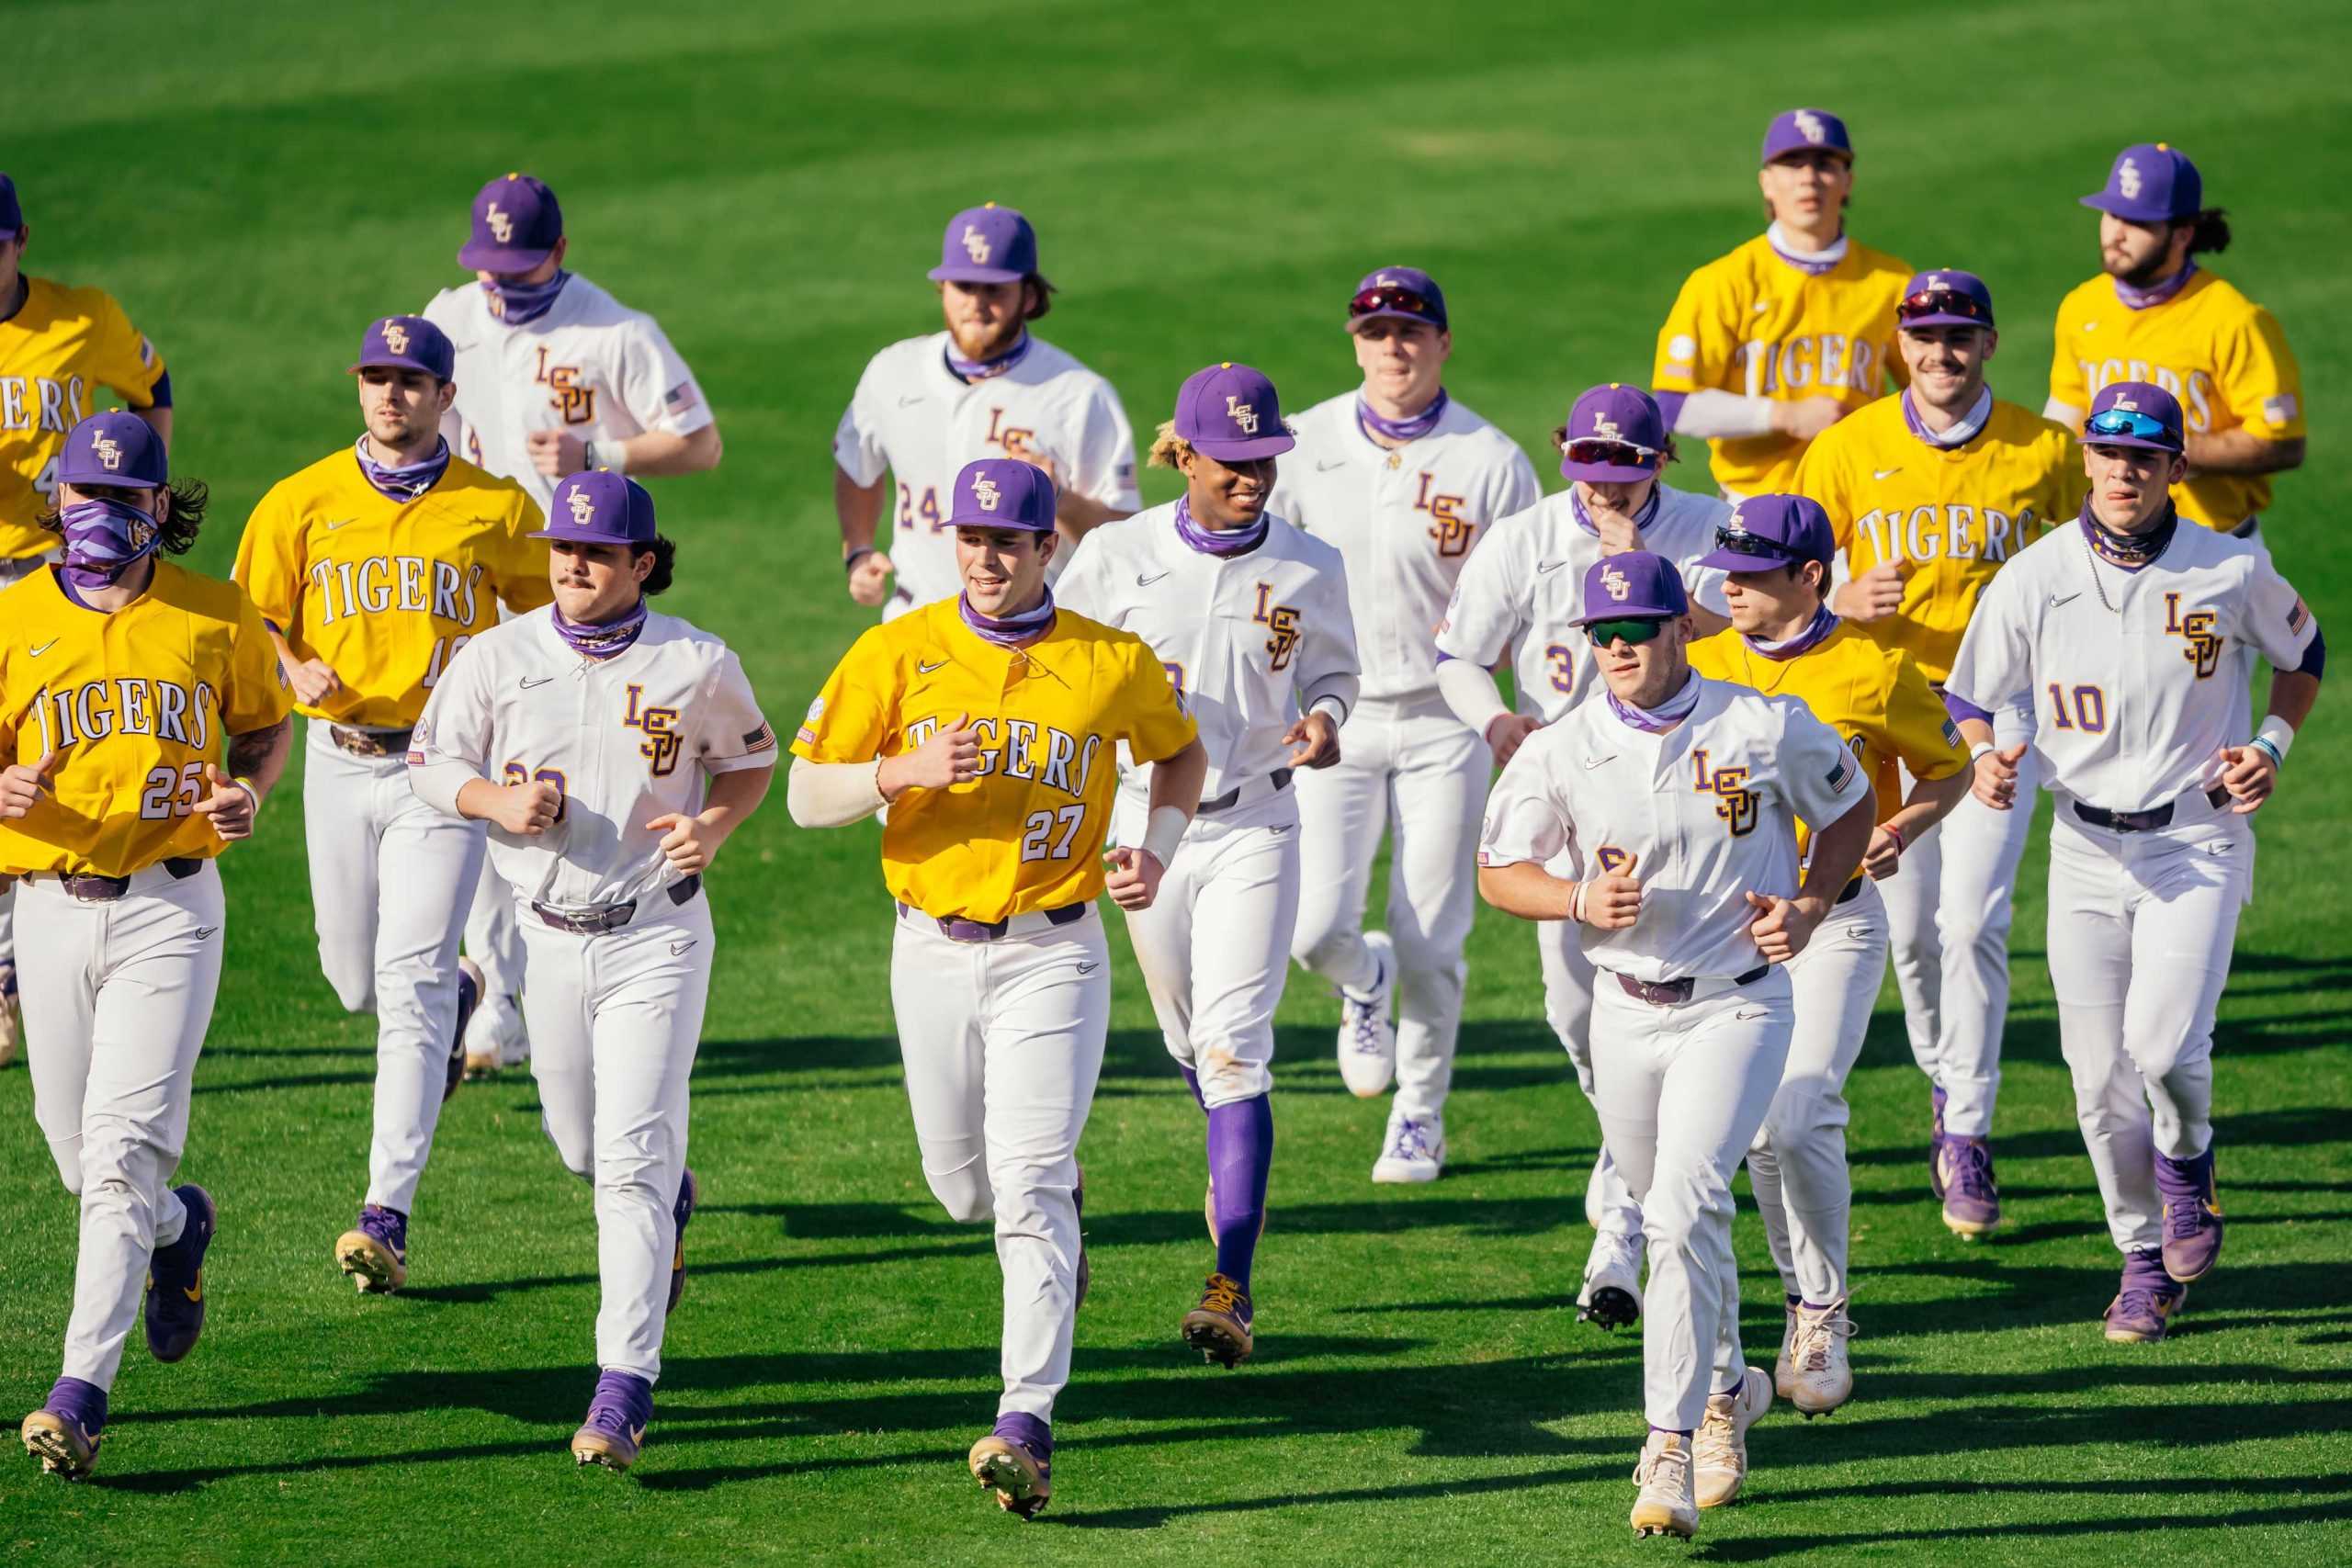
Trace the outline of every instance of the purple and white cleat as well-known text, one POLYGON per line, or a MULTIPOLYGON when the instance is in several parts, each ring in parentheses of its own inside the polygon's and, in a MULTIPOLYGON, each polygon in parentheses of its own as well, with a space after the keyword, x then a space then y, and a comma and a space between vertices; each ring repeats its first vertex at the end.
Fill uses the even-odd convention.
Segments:
POLYGON ((107 1416, 107 1393, 83 1380, 62 1376, 54 1384, 43 1406, 24 1418, 19 1433, 28 1453, 41 1461, 43 1471, 71 1481, 85 1480, 94 1469, 107 1416))
POLYGON ((1939 1201, 1945 1196, 1945 1184, 1942 1168, 1942 1152, 1947 1140, 1944 1125, 1944 1114, 1948 1098, 1945 1090, 1939 1086, 1931 1085, 1932 1127, 1928 1162, 1929 1184, 1932 1195, 1939 1201))
POLYGON ((1948 1227, 1963 1239, 1975 1240, 1992 1232, 2000 1223, 2001 1208, 1988 1145, 1984 1139, 1957 1134, 1946 1134, 1943 1146, 1943 1219, 1948 1227))
POLYGON ((483 993, 483 974, 471 959, 461 957, 458 962, 458 998, 442 1100, 446 1103, 467 1077, 468 1059, 465 1043, 468 1028, 483 993))
POLYGON ((406 1214, 373 1204, 363 1205, 356 1226, 339 1237, 334 1248, 337 1264, 362 1293, 384 1293, 399 1289, 405 1281, 406 1214))
POLYGON ((1022 1412, 1000 1416, 991 1433, 974 1444, 967 1457, 968 1471, 984 1488, 992 1491, 1001 1507, 1027 1522, 1044 1509, 1050 1496, 1050 1457, 1053 1443, 1048 1425, 1040 1418, 1022 1412))
POLYGON ((2186 1287, 2168 1277, 2160 1251, 2143 1248, 2127 1254, 2119 1293, 2105 1313, 2105 1338, 2117 1343, 2154 1343, 2166 1338, 2170 1318, 2185 1305, 2186 1287))
POLYGON ((204 1325, 206 1311, 201 1268, 217 1226, 217 1208, 206 1190, 192 1182, 174 1189, 187 1209, 186 1224, 179 1239, 153 1252, 144 1300, 143 1325, 151 1352, 158 1361, 172 1363, 182 1359, 195 1348, 204 1325))
POLYGON ((698 1202, 699 1194, 698 1180, 690 1167, 684 1172, 678 1195, 673 1207, 675 1233, 673 1269, 668 1291, 665 1314, 674 1313, 682 1299, 687 1279, 684 1248, 684 1235, 698 1202))
POLYGON ((2162 1258, 2166 1276, 2184 1286, 2209 1272, 2218 1258, 2223 1240, 2223 1224, 2214 1179, 2214 1155, 2210 1146, 2204 1154, 2182 1161, 2158 1154, 2154 1157, 2156 1185, 2164 1201, 2162 1258))
POLYGON ((652 1410, 652 1387, 645 1379, 626 1371, 605 1371, 601 1373, 586 1417, 571 1439, 570 1449, 579 1465, 598 1464, 622 1472, 629 1469, 640 1453, 652 1410))

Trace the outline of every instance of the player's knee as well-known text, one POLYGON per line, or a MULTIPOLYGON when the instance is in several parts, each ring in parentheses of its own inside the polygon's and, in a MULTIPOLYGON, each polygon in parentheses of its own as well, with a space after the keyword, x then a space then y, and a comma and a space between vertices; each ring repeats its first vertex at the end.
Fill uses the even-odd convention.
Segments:
POLYGON ((1272 1089, 1271 1073, 1265 1062, 1250 1060, 1222 1048, 1212 1048, 1203 1054, 1197 1069, 1200 1093, 1204 1109, 1214 1109, 1266 1095, 1272 1089))
POLYGON ((78 1135, 70 1141, 51 1144, 51 1155, 62 1184, 70 1194, 79 1197, 83 1190, 83 1180, 81 1158, 81 1141, 78 1135))
POLYGON ((1299 965, 1317 975, 1327 975, 1339 967, 1352 945, 1360 939, 1357 933, 1334 919, 1309 923, 1306 915, 1302 913, 1293 943, 1293 957, 1299 965))
POLYGON ((339 1003, 346 1013, 356 1015, 371 1012, 375 1010, 375 989, 372 973, 340 973, 330 965, 325 972, 339 1003))
POLYGON ((594 1180, 595 1174, 592 1135, 589 1128, 561 1126, 543 1111, 541 1118, 542 1129, 567 1170, 582 1180, 594 1180))
POLYGON ((953 1172, 925 1172, 926 1179, 936 1199, 953 1220, 960 1224, 975 1224, 993 1218, 996 1199, 984 1171, 976 1160, 973 1164, 953 1172))
POLYGON ((2132 1038, 2128 1043, 2129 1055, 2143 1078, 2160 1082, 2170 1078, 2184 1067, 2203 1059, 2210 1053, 2210 1036, 2191 1034, 2186 1027, 2166 1027, 2132 1038))

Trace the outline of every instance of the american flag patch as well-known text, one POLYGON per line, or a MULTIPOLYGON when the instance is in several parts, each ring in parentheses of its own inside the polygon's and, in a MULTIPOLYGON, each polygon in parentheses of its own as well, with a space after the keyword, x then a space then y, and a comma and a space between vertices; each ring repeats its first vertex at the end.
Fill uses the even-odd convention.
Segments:
POLYGON ((406 754, 406 764, 412 766, 419 766, 424 765, 426 760, 424 751, 419 750, 411 750, 406 754))
POLYGON ((2287 620, 2288 628, 2291 634, 2298 634, 2310 620, 2310 614, 2303 600, 2298 597, 2291 608, 2287 620))
POLYGON ((2266 399, 2261 406, 2265 422, 2273 425, 2283 425, 2292 423, 2297 417, 2299 405, 2297 397, 2290 392, 2266 399))
POLYGON ((1831 790, 1843 790, 1856 774, 1849 758, 1841 750, 1838 760, 1826 775, 1826 782, 1831 790))
POLYGON ((152 367, 154 362, 154 353, 149 341, 141 334, 140 338, 139 355, 142 367, 152 367))
POLYGON ((1947 717, 1943 722, 1941 728, 1943 737, 1949 745, 1957 748, 1962 744, 1962 736, 1953 721, 1947 717))
POLYGON ((700 401, 698 388, 690 380, 671 389, 664 396, 663 401, 666 408, 674 412, 691 408, 700 401))
POLYGON ((805 725, 797 729, 796 739, 799 744, 815 745, 818 739, 814 729, 805 725))
POLYGON ((1479 850, 1476 855, 1476 863, 1482 867, 1487 866, 1491 863, 1488 852, 1484 850, 1479 850))
POLYGON ((775 749, 777 741, 771 727, 763 722, 757 729, 745 735, 743 740, 747 754, 775 749))

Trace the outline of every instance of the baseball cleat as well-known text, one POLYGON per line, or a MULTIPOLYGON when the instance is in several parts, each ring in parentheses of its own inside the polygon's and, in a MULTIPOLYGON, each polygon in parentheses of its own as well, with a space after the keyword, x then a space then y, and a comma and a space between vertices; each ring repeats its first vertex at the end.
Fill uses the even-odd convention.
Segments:
POLYGON ((2149 1249, 2128 1253, 2123 1269, 2120 1292, 2104 1314, 2104 1336, 2115 1343, 2154 1343, 2167 1337, 2170 1319, 2185 1306, 2186 1286, 2168 1278, 2159 1251, 2149 1249))
POLYGON ((20 1427, 20 1437, 28 1454, 40 1460, 44 1472, 56 1474, 70 1482, 86 1479, 95 1467, 107 1414, 107 1393, 83 1380, 62 1376, 54 1384, 43 1406, 27 1416, 20 1427))
POLYGON ((1699 1511, 1694 1497, 1690 1441, 1682 1434, 1652 1429, 1633 1476, 1640 1488, 1629 1519, 1637 1538, 1670 1534, 1687 1540, 1695 1535, 1699 1511))
POLYGON ((1843 1297, 1818 1309, 1804 1303, 1792 1309, 1789 1337, 1783 1351, 1791 1374, 1787 1382, 1779 1385, 1783 1395, 1807 1418, 1833 1412, 1852 1397, 1853 1382, 1847 1343, 1854 1330, 1843 1297))
POLYGON ((1747 1430, 1772 1404, 1772 1382, 1759 1368, 1745 1368, 1738 1389, 1710 1396, 1704 1419, 1693 1437, 1694 1469, 1693 1490, 1697 1507, 1707 1508, 1727 1506, 1740 1495, 1747 1472, 1747 1430))
POLYGON ((1392 1111, 1383 1150, 1372 1169, 1372 1180, 1377 1183, 1424 1183, 1436 1180, 1442 1173, 1446 1152, 1442 1118, 1410 1118, 1392 1111))
POLYGON ((362 1207, 356 1226, 340 1236, 334 1251, 338 1265, 361 1292, 379 1293, 392 1292, 405 1283, 406 1214, 370 1203, 362 1207))
POLYGON ((1993 1232, 2000 1224, 2001 1209, 1988 1145, 1985 1139, 1957 1134, 1947 1134, 1942 1152, 1944 1187, 1942 1218, 1949 1228, 1963 1239, 1974 1240, 1993 1232))
POLYGON ((152 1354, 159 1362, 173 1363, 184 1359, 196 1346, 207 1315, 201 1267, 217 1226, 217 1207, 203 1188, 191 1183, 174 1189, 187 1212, 182 1235, 171 1245, 156 1247, 152 1255, 143 1307, 144 1332, 152 1354))
POLYGON ((1948 1097, 1941 1086, 1931 1086, 1932 1126, 1930 1147, 1928 1153, 1928 1176, 1931 1194, 1939 1201, 1945 1196, 1945 1187, 1941 1164, 1942 1153, 1947 1138, 1944 1127, 1944 1115, 1948 1097))
POLYGON ((2167 1277, 2184 1285, 2204 1277, 2218 1259, 2223 1238, 2223 1224, 2214 1178, 2214 1155, 2210 1147, 2204 1154, 2183 1161, 2156 1154, 2154 1165, 2157 1188, 2164 1201, 2162 1261, 2167 1277))
POLYGON ((974 1444, 967 1456, 967 1469, 983 1488, 993 1492, 1000 1507, 1026 1521, 1035 1517, 1046 1505, 1050 1495, 1050 1456, 1052 1442, 1047 1424, 1034 1416, 1017 1413, 1000 1416, 992 1432, 974 1444))
POLYGON ((602 1371, 585 1419, 570 1440, 570 1449, 578 1465, 600 1465, 618 1471, 628 1471, 640 1454, 652 1409, 651 1384, 642 1378, 623 1371, 602 1371))
POLYGON ((20 1058, 19 1041, 19 1011, 17 987, 13 964, 0 969, 0 1069, 11 1066, 20 1058))
POLYGON ((445 1103, 464 1079, 474 1075, 469 1071, 472 1058, 469 1056, 465 1043, 468 1026, 483 993, 484 979, 481 972, 470 958, 460 957, 458 961, 458 998, 447 1064, 443 1099, 445 1103))
POLYGON ((1373 990, 1363 996, 1340 989, 1342 1016, 1337 1037, 1337 1052, 1341 1078, 1351 1093, 1361 1098, 1375 1098, 1385 1091, 1394 1077, 1396 1045, 1391 1016, 1396 964, 1393 941, 1383 931, 1369 931, 1363 939, 1377 963, 1377 974, 1373 990))
POLYGON ((1254 1350, 1254 1312, 1250 1295, 1232 1278, 1212 1271, 1198 1303, 1184 1315, 1179 1329, 1187 1346, 1203 1353, 1205 1361, 1231 1369, 1250 1358, 1254 1350))
POLYGON ((1586 1265, 1577 1305, 1578 1323, 1589 1322, 1607 1331, 1634 1325, 1638 1319, 1642 1308, 1641 1272, 1645 1251, 1644 1238, 1604 1231, 1597 1234, 1586 1265))
POLYGON ((699 1195, 698 1180, 690 1168, 684 1171, 678 1195, 673 1206, 675 1241, 672 1273, 668 1290, 665 1315, 675 1311, 683 1296, 686 1280, 684 1235, 697 1205, 699 1195))
POLYGON ((1085 1243, 1083 1211, 1084 1205, 1084 1179, 1082 1165, 1078 1165, 1072 1196, 1079 1224, 1079 1244, 1073 1280, 1073 1310, 1083 1305, 1091 1289, 1091 1266, 1085 1243))
POLYGON ((1799 1297, 1784 1295, 1784 1334, 1775 1363, 1774 1380, 1776 1395, 1782 1399, 1792 1399, 1795 1388, 1794 1349, 1799 1297))

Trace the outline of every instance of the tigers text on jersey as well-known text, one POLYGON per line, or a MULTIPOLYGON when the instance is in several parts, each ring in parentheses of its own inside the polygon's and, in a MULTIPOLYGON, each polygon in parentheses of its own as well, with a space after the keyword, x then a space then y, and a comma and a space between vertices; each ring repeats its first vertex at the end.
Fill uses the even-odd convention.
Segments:
MULTIPOLYGON (((1583 629, 1566 624, 1582 614, 1581 585, 1588 570, 1603 555, 1600 537, 1576 521, 1570 492, 1560 492, 1498 523, 1487 542, 1464 570, 1434 638, 1434 652, 1491 669, 1508 653, 1512 654, 1519 710, 1554 722, 1594 688, 1598 671, 1583 629)), ((1692 602, 1723 615, 1728 612, 1721 591, 1725 573, 1695 563, 1716 547, 1715 532, 1731 510, 1722 500, 1659 485, 1659 512, 1641 532, 1642 547, 1675 562, 1692 602)))
POLYGON ((1799 886, 1798 822, 1819 830, 1870 797, 1869 782, 1841 739, 1792 698, 1766 696, 1725 683, 1705 680, 1696 709, 1663 736, 1624 724, 1604 699, 1580 704, 1561 721, 1532 733, 1501 773, 1489 797, 1478 855, 1482 867, 1567 859, 1553 869, 1578 880, 1613 871, 1641 883, 1641 911, 1634 925, 1619 931, 1579 930, 1584 953, 1600 967, 1650 982, 1746 974, 1763 961, 1747 930, 1756 914, 1745 893, 1794 897, 1799 886))
POLYGON ((1885 646, 1911 653, 1932 682, 1943 681, 1980 594, 2002 566, 2051 525, 2075 517, 2088 488, 2082 456, 2070 433, 2024 408, 1996 399, 1983 430, 1958 447, 1938 448, 1910 433, 1900 395, 1887 397, 1839 422, 1811 443, 1792 488, 1825 507, 1849 570, 1856 576, 1884 561, 1900 560, 1910 566, 1899 610, 1861 628, 1885 646))
POLYGON ((1996 713, 2007 700, 2030 692, 2037 721, 2033 740, 2052 790, 2112 812, 2147 810, 2214 784, 2221 772, 2220 749, 2245 744, 2252 733, 2249 686, 2257 652, 2281 671, 2298 668, 2317 631, 2317 622, 2260 544, 2198 527, 2179 527, 2160 558, 2133 573, 2095 559, 2080 523, 2049 533, 1997 576, 1978 607, 1947 685, 1951 694, 1996 713))
POLYGON ((863 373, 833 438, 833 459, 855 484, 868 487, 890 473, 897 494, 886 506, 897 526, 875 540, 894 563, 898 590, 920 604, 960 592, 952 531, 946 526, 953 480, 965 464, 991 455, 1033 453, 1053 462, 1057 486, 1123 513, 1139 509, 1133 433, 1114 388, 1066 352, 1033 335, 1030 350, 1011 368, 994 377, 966 383, 945 363, 950 336, 944 331, 896 343, 875 355, 863 373))
POLYGON ((368 482, 347 446, 277 483, 258 502, 241 539, 233 575, 299 659, 325 660, 342 683, 319 705, 297 705, 305 716, 347 725, 396 729, 413 725, 457 651, 499 620, 498 600, 518 612, 551 603, 548 546, 526 536, 542 526, 540 511, 514 480, 498 479, 456 456, 434 489, 413 501, 395 501, 368 482))
POLYGON ((542 512, 550 504, 556 480, 537 470, 526 442, 533 431, 558 430, 584 440, 625 439, 651 430, 689 435, 715 420, 688 367, 651 316, 621 304, 598 285, 574 274, 544 316, 513 326, 492 314, 486 292, 474 282, 442 291, 421 312, 448 335, 455 348, 456 402, 443 427, 453 452, 489 471, 518 480, 542 512))
POLYGON ((497 784, 551 782, 564 796, 556 822, 542 835, 520 838, 492 825, 488 851, 500 877, 526 898, 564 907, 612 904, 635 898, 672 880, 659 845, 666 830, 646 826, 661 815, 697 813, 705 804, 707 775, 775 764, 777 747, 737 658, 718 638, 674 616, 651 613, 634 644, 613 658, 592 660, 572 650, 554 627, 551 609, 541 608, 502 623, 475 637, 451 662, 412 739, 411 765, 459 761, 497 784))
POLYGON ((94 411, 93 391, 101 387, 113 390, 132 409, 147 409, 166 369, 163 358, 131 324, 120 306, 101 288, 67 287, 51 280, 28 276, 25 302, 14 316, 0 321, 0 560, 43 554, 58 546, 57 537, 34 526, 36 518, 54 506, 54 468, 67 432, 94 411))
POLYGON ((1362 695, 1370 700, 1396 700, 1435 695, 1434 630, 1468 560, 1497 521, 1535 504, 1542 493, 1533 468, 1515 442, 1458 400, 1450 400, 1432 432, 1398 448, 1385 448, 1366 436, 1356 412, 1357 393, 1351 391, 1317 404, 1291 422, 1297 446, 1281 459, 1270 510, 1337 547, 1344 558, 1363 669, 1362 695))
MULTIPOLYGON (((1896 349, 1894 308, 1913 269, 1894 257, 1854 243, 1832 269, 1815 276, 1781 259, 1761 234, 1689 276, 1658 336, 1652 386, 1655 391, 1686 393, 1711 389, 1786 401, 1829 395, 1853 412, 1882 396, 1890 378, 1898 386, 1908 378, 1896 349)), ((1739 496, 1790 491, 1804 446, 1794 436, 1770 434, 1712 441, 1712 470, 1721 487, 1739 496)))
MULTIPOLYGON (((1054 591, 1057 604, 1143 638, 1166 670, 1182 706, 1194 718, 1209 765, 1201 795, 1209 800, 1286 765, 1290 749, 1281 738, 1298 715, 1327 694, 1339 700, 1341 723, 1357 698, 1357 646, 1350 615, 1348 570, 1337 548, 1272 517, 1265 542, 1249 554, 1223 558, 1192 548, 1177 531, 1173 502, 1089 532, 1054 591)), ((1136 768, 1125 784, 1132 795, 1148 790, 1148 768, 1136 768)))
POLYGON ((956 600, 932 604, 864 633, 831 673, 795 737, 793 754, 816 762, 862 762, 910 750, 965 715, 979 733, 981 776, 945 789, 911 788, 890 804, 881 840, 885 880, 895 899, 933 916, 990 920, 1093 900, 1103 889, 1102 857, 1117 784, 1116 751, 1122 740, 1139 764, 1171 757, 1197 737, 1155 654, 1140 638, 1062 610, 1043 639, 1017 650, 992 645, 964 626, 956 600))
MULTIPOLYGON (((2051 400, 2086 412, 2098 391, 2117 381, 2134 380, 2157 384, 2178 399, 2189 434, 2217 434, 2243 428, 2267 441, 2286 441, 2305 435, 2300 367, 2276 319, 2224 280, 2200 269, 2172 299, 2138 311, 2125 307, 2104 274, 2071 291, 2059 307, 2050 387, 2051 400)), ((2272 476, 2194 471, 2173 494, 2180 514, 2227 532, 2260 513, 2272 500, 2272 476)))
POLYGON ((193 807, 211 793, 203 764, 224 763, 228 738, 267 728, 288 716, 289 697, 261 615, 237 587, 157 558, 152 585, 131 604, 109 614, 92 611, 67 598, 54 570, 40 570, 0 592, 0 759, 30 765, 53 749, 59 755, 49 776, 52 793, 21 819, 0 821, 0 873, 48 872, 123 877, 169 858, 215 856, 225 845, 193 807))

